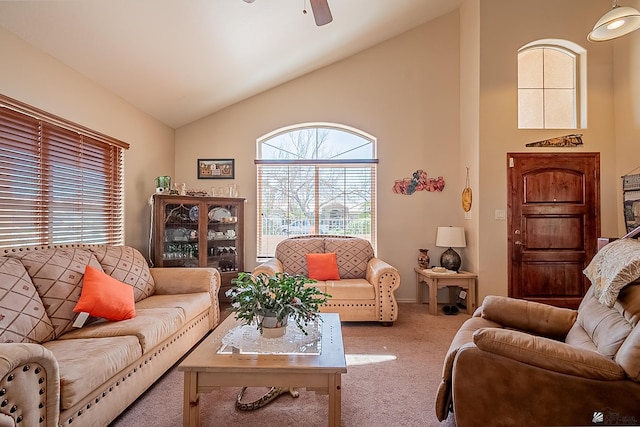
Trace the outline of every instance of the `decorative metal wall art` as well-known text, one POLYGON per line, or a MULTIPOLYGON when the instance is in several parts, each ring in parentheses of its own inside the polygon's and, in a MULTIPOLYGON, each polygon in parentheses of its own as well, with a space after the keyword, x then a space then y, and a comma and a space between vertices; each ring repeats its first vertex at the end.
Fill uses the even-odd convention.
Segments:
POLYGON ((397 194, 410 195, 417 191, 442 192, 445 186, 445 181, 443 177, 439 176, 436 178, 429 178, 424 170, 416 170, 411 178, 407 178, 396 180, 393 187, 393 192, 397 194))

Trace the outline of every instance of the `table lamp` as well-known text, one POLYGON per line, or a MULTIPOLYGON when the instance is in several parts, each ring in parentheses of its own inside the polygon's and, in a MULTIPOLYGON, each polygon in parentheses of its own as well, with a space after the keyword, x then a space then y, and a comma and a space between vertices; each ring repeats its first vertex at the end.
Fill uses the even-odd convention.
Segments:
POLYGON ((466 246, 464 227, 450 227, 437 227, 436 244, 437 247, 447 247, 448 249, 441 255, 440 262, 441 266, 457 272, 460 268, 461 264, 461 258, 459 254, 451 248, 456 247, 461 248, 466 246))

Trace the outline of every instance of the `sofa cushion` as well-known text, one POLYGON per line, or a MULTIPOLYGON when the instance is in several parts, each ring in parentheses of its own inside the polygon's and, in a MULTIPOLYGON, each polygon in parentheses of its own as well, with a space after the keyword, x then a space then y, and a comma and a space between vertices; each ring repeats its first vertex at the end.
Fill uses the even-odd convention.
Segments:
POLYGON ((18 260, 7 257, 0 257, 0 342, 7 343, 11 342, 18 343, 24 342, 29 343, 41 343, 53 339, 54 331, 51 321, 47 315, 42 301, 23 264, 18 260))
POLYGON ((25 267, 42 300, 47 314, 51 320, 56 338, 72 328, 72 323, 77 314, 73 310, 80 296, 83 276, 86 266, 90 265, 98 269, 103 270, 92 253, 84 248, 66 248, 44 249, 12 253, 6 255, 20 260, 25 267))
POLYGON ((134 297, 137 302, 153 294, 155 286, 154 280, 150 273, 149 267, 147 262, 143 255, 136 249, 128 246, 96 246, 90 248, 105 272, 119 281, 133 286, 134 290, 134 297))
POLYGON ((191 319, 209 309, 211 305, 211 298, 209 293, 203 292, 198 293, 166 295, 154 295, 139 302, 135 305, 137 310, 148 309, 157 309, 178 308, 182 310, 186 319, 191 319))
POLYGON ((337 262, 335 253, 331 252, 322 254, 310 253, 306 254, 307 267, 309 274, 308 278, 315 280, 340 280, 340 276, 338 270, 337 262))
POLYGON ((151 349, 169 337, 183 326, 185 321, 185 317, 182 309, 178 308, 148 308, 144 309, 136 308, 136 318, 125 320, 118 322, 108 322, 103 320, 93 323, 82 328, 71 331, 61 336, 61 340, 84 338, 103 338, 132 335, 137 337, 140 345, 144 354, 151 349))
POLYGON ((336 252, 339 274, 341 279, 356 279, 365 278, 367 269, 368 261, 375 256, 370 242, 366 240, 358 238, 348 237, 343 238, 339 237, 325 237, 324 252, 336 252))
POLYGON ((613 307, 617 298, 618 294, 623 287, 639 278, 640 278, 640 242, 635 239, 619 239, 608 244, 597 253, 584 271, 584 273, 590 280, 594 288, 594 294, 598 301, 608 307, 613 307))
POLYGON ((135 317, 134 295, 132 286, 123 283, 105 273, 87 265, 85 272, 81 294, 80 298, 74 309, 76 313, 84 312, 88 313, 92 316, 103 318, 112 321, 117 321, 129 319, 135 317))
POLYGON ((138 340, 135 336, 118 336, 120 337, 97 338, 62 340, 56 340, 45 343, 44 346, 54 354, 59 366, 61 409, 64 410, 70 408, 83 399, 99 386, 115 375, 119 373, 142 356, 142 354, 138 340))
POLYGON ((282 262, 284 271, 292 275, 303 275, 308 277, 308 272, 306 258, 306 253, 324 253, 324 238, 320 237, 311 237, 307 238, 293 238, 285 239, 276 246, 275 257, 282 262))
POLYGON ((342 279, 338 281, 333 281, 329 280, 325 282, 326 284, 325 292, 331 295, 331 302, 335 302, 337 300, 375 300, 375 290, 372 284, 364 279, 342 279))

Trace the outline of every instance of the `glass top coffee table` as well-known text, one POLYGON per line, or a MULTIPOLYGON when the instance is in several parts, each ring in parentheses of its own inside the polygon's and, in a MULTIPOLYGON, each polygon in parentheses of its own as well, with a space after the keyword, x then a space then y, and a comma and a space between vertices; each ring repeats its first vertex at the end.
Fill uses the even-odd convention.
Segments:
MULTIPOLYGON (((195 427, 200 425, 198 393, 206 393, 220 387, 292 387, 303 388, 328 394, 329 398, 328 426, 341 426, 341 374, 347 372, 339 315, 334 313, 322 313, 316 342, 312 343, 308 338, 300 339, 301 347, 291 349, 289 342, 280 349, 271 347, 269 342, 257 346, 249 346, 245 349, 232 347, 237 341, 228 339, 233 335, 237 335, 240 324, 232 313, 179 364, 178 369, 184 372, 183 426, 195 427)), ((293 323, 288 326, 297 328, 293 323)), ((262 342, 266 338, 257 338, 262 342)), ((287 336, 292 336, 288 330, 287 336)))

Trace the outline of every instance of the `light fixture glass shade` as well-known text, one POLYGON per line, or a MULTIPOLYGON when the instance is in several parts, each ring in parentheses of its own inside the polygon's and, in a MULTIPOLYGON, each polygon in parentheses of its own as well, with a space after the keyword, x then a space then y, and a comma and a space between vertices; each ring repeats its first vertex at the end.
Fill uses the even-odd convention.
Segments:
POLYGON ((437 227, 436 244, 437 247, 456 247, 460 248, 462 247, 466 247, 465 233, 463 227, 437 227))
POLYGON ((613 9, 601 17, 596 23, 593 29, 587 37, 589 41, 596 42, 611 40, 622 36, 634 31, 640 27, 640 12, 634 8, 630 7, 621 7, 614 3, 613 9))

